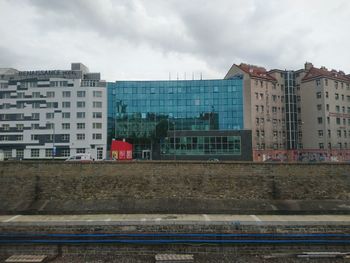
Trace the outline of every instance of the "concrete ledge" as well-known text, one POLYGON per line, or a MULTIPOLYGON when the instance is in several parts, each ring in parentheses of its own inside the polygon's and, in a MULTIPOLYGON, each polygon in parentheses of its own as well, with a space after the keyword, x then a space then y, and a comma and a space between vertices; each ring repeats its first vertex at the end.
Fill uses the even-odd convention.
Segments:
POLYGON ((125 213, 131 214, 150 213, 161 213, 165 214, 169 213, 188 214, 274 214, 323 214, 327 213, 338 214, 350 214, 350 201, 334 200, 232 200, 194 199, 187 198, 183 199, 170 198, 164 199, 145 199, 119 198, 121 199, 109 200, 39 200, 26 207, 25 202, 19 203, 18 207, 14 210, 6 208, 5 204, 0 204, 0 214, 35 214, 39 215, 54 214, 101 214, 108 213, 112 214, 125 213))

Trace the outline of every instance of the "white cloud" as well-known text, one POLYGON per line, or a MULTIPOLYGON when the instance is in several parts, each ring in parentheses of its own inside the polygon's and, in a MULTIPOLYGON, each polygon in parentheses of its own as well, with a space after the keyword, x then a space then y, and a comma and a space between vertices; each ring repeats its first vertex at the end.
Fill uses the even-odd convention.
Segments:
POLYGON ((348 45, 350 38, 347 34, 350 14, 350 3, 345 0, 308 0, 263 1, 257 0, 220 0, 216 1, 186 0, 56 0, 0 0, 0 67, 15 67, 19 69, 35 69, 68 68, 70 62, 82 61, 93 71, 100 71, 105 79, 112 81, 119 79, 167 79, 170 71, 174 80, 178 72, 181 79, 186 71, 187 78, 192 78, 192 72, 196 72, 197 79, 202 71, 205 78, 222 78, 233 63, 245 62, 262 65, 268 68, 295 69, 301 68, 305 61, 312 61, 316 65, 322 65, 350 72, 348 45))

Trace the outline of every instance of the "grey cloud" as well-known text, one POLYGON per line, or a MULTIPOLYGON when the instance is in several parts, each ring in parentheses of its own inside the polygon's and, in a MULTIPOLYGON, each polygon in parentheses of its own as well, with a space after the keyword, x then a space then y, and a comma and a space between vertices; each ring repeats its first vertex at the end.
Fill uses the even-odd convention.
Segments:
MULTIPOLYGON (((268 1, 254 0, 219 0, 215 1, 187 0, 79 0, 12 0, 19 2, 23 2, 36 9, 35 19, 37 29, 43 36, 53 34, 61 34, 77 44, 77 36, 88 32, 93 37, 98 37, 103 41, 113 43, 117 47, 121 45, 129 45, 131 49, 142 46, 147 46, 166 55, 175 53, 190 57, 203 62, 213 71, 224 73, 232 63, 246 62, 264 65, 268 67, 298 67, 306 60, 326 56, 325 51, 329 46, 329 40, 334 45, 340 46, 330 39, 339 32, 339 43, 347 41, 346 19, 350 16, 348 2, 344 0, 335 0, 331 3, 314 0, 305 1, 301 0, 287 1, 272 0, 268 1), (327 34, 323 34, 322 27, 328 29, 327 34), (333 30, 331 24, 337 25, 333 30), (329 19, 329 24, 323 17, 329 19)), ((89 39, 81 39, 82 44, 89 45, 89 39)))

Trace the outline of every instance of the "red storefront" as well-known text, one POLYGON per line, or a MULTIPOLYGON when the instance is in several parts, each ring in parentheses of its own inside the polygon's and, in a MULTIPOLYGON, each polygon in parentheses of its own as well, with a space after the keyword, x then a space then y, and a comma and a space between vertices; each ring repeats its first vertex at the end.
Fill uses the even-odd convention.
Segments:
POLYGON ((118 160, 132 160, 132 148, 133 148, 132 144, 122 141, 112 140, 111 147, 111 159, 118 160))

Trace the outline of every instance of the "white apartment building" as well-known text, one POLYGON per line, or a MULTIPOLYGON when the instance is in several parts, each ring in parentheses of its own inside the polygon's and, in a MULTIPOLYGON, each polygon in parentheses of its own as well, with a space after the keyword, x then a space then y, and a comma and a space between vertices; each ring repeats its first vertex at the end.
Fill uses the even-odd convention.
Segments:
POLYGON ((99 73, 90 73, 87 67, 80 63, 72 63, 71 70, 20 71, 13 69, 0 69, 0 148, 3 152, 6 159, 64 159, 77 153, 90 153, 95 160, 106 158, 107 112, 107 97, 106 82, 101 80, 99 73))

